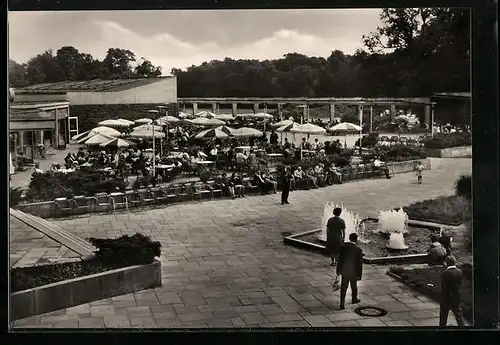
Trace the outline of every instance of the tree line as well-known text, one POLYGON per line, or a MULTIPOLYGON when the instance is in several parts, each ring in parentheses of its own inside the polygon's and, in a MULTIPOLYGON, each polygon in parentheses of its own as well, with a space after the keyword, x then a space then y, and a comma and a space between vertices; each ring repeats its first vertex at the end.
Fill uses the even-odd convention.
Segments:
MULTIPOLYGON (((429 96, 435 92, 462 92, 470 90, 470 12, 466 9, 434 8, 383 9, 381 13, 382 25, 373 32, 362 37, 364 48, 351 55, 335 49, 327 58, 306 56, 292 52, 277 60, 236 60, 229 58, 207 62, 184 69, 172 68, 171 73, 178 78, 178 97, 248 97, 252 96, 269 97, 408 97, 429 96)), ((105 58, 101 61, 94 59, 90 54, 80 53, 75 47, 63 47, 54 54, 48 51, 31 59, 24 65, 9 60, 9 78, 13 87, 39 83, 72 80, 80 80, 140 77, 153 77, 161 75, 161 69, 143 58, 133 68, 132 63, 136 62, 134 53, 124 49, 110 48, 105 58)))

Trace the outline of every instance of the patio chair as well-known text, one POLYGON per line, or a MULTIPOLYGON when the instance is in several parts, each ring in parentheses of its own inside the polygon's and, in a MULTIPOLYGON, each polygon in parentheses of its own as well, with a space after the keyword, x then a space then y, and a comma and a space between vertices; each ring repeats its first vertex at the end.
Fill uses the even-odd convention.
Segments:
POLYGON ((169 199, 168 194, 168 188, 164 188, 161 187, 150 190, 153 192, 153 196, 155 200, 155 205, 163 205, 167 203, 168 203, 169 199))
POLYGON ((155 202, 155 195, 154 197, 155 192, 151 189, 146 189, 146 190, 142 192, 143 208, 147 206, 153 206, 155 202))
POLYGON ((96 193, 92 199, 94 204, 94 212, 98 212, 104 209, 105 209, 106 213, 111 211, 111 203, 108 194, 103 192, 104 193, 96 193))
POLYGON ((65 215, 72 215, 73 212, 75 207, 74 202, 72 199, 62 198, 57 198, 54 200, 55 212, 55 217, 61 217, 65 215))
POLYGON ((133 212, 132 209, 136 208, 142 205, 143 203, 143 199, 141 193, 137 190, 133 190, 131 191, 127 191, 125 194, 128 204, 128 208, 130 212, 133 212))
POLYGON ((173 189, 175 196, 175 201, 178 202, 188 201, 188 200, 193 197, 189 194, 189 192, 184 185, 175 185, 173 188, 173 189))
POLYGON ((90 213, 91 211, 91 207, 90 202, 88 198, 82 195, 78 196, 73 197, 74 205, 75 208, 73 213, 78 215, 81 214, 90 213))
POLYGON ((127 198, 125 194, 120 192, 115 192, 110 194, 109 193, 109 197, 111 205, 113 212, 115 212, 117 207, 119 208, 123 208, 127 210, 128 210, 128 202, 127 198))
POLYGON ((211 197, 213 198, 217 195, 219 195, 221 199, 223 196, 223 190, 214 186, 214 182, 213 181, 210 183, 205 184, 206 189, 210 191, 211 193, 211 197))
POLYGON ((205 183, 201 182, 195 182, 193 187, 195 188, 196 192, 200 193, 201 195, 201 200, 203 200, 204 196, 208 196, 211 200, 213 197, 211 190, 206 187, 205 183))

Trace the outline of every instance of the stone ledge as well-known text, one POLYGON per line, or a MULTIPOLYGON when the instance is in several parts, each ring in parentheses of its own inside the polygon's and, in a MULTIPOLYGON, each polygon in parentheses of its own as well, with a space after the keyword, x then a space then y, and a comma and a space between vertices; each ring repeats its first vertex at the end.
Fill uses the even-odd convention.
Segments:
POLYGON ((459 147, 455 147, 440 149, 427 149, 427 151, 429 155, 429 157, 438 158, 468 158, 472 157, 472 146, 457 146, 459 147))
MULTIPOLYGON (((286 236, 283 240, 284 244, 307 250, 328 256, 328 252, 324 245, 301 240, 300 237, 313 234, 321 231, 321 228, 299 233, 294 235, 286 236)), ((382 264, 423 263, 427 258, 427 254, 414 254, 391 256, 386 257, 366 256, 363 257, 363 262, 367 264, 382 264)), ((420 221, 415 221, 410 219, 407 225, 412 225, 426 228, 440 234, 441 227, 437 224, 424 223, 420 221)), ((368 221, 378 221, 377 218, 366 218, 362 219, 361 223, 368 221)))
POLYGON ((90 302, 139 291, 150 288, 161 286, 161 262, 156 259, 153 263, 145 265, 132 266, 54 283, 30 289, 11 293, 10 298, 10 320, 15 320, 63 309, 90 302))

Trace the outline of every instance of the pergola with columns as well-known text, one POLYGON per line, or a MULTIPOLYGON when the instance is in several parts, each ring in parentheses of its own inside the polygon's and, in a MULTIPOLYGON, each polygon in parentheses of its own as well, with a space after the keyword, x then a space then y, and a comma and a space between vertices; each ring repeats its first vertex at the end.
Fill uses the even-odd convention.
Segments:
POLYGON ((360 97, 352 98, 235 98, 231 97, 201 98, 191 97, 189 98, 178 98, 178 104, 186 111, 186 105, 191 105, 193 114, 198 113, 198 104, 210 104, 214 113, 218 110, 220 104, 231 104, 233 116, 237 114, 239 104, 253 104, 253 109, 254 113, 259 112, 261 105, 264 105, 264 110, 271 108, 277 108, 281 120, 283 120, 282 109, 284 104, 293 104, 303 107, 303 116, 305 121, 309 120, 309 107, 312 105, 329 105, 330 120, 332 123, 335 116, 335 109, 336 105, 350 105, 357 106, 361 116, 366 108, 370 110, 370 130, 372 132, 373 106, 385 105, 390 107, 391 116, 394 118, 397 104, 405 106, 412 105, 424 107, 424 121, 428 128, 432 128, 435 102, 431 101, 430 97, 410 98, 364 98, 360 97))

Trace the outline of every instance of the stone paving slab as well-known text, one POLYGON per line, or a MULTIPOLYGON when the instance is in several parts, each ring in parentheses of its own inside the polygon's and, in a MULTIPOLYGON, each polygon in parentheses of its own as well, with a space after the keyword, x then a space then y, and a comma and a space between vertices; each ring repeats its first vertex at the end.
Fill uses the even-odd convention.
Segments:
MULTIPOLYGON (((257 196, 244 199, 214 201, 184 204, 132 213, 96 216, 56 221, 58 225, 82 237, 102 237, 140 232, 162 242, 162 287, 70 308, 54 314, 57 318, 48 318, 44 315, 15 321, 13 327, 60 327, 77 322, 79 327, 156 327, 160 328, 213 327, 333 327, 436 326, 439 313, 439 305, 386 275, 387 266, 364 265, 363 279, 359 284, 360 305, 378 306, 388 310, 390 314, 379 318, 366 318, 356 315, 353 311, 358 305, 346 305, 346 310, 339 310, 339 291, 331 292, 334 271, 328 264, 328 259, 320 255, 283 245, 281 233, 285 231, 298 232, 319 227, 324 204, 329 201, 341 203, 362 217, 376 217, 379 211, 442 195, 451 195, 456 175, 471 171, 471 159, 441 160, 433 160, 433 170, 424 173, 424 184, 417 185, 414 174, 399 174, 390 179, 366 180, 307 191, 292 192, 290 197, 291 205, 281 206, 278 195, 257 196), (92 308, 101 305, 109 308, 92 308)), ((449 324, 455 324, 454 318, 450 313, 449 324)))

